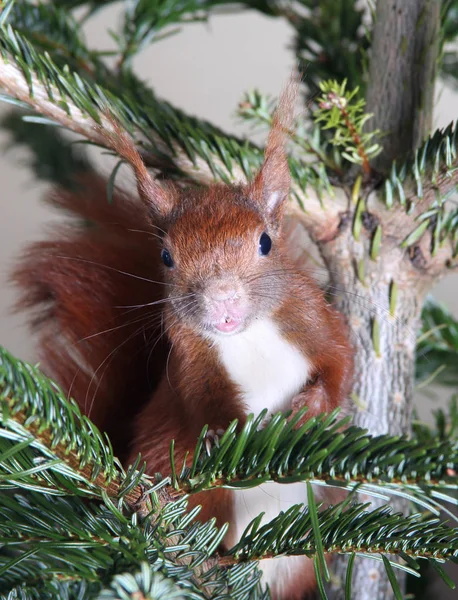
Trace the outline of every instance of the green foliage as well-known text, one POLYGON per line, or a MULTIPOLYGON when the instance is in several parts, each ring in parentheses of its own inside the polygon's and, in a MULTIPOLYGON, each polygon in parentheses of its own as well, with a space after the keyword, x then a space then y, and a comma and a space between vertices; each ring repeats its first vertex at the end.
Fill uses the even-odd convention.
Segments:
POLYGON ((307 86, 312 94, 319 90, 320 83, 324 80, 329 79, 340 81, 347 79, 350 89, 361 88, 363 96, 367 78, 367 52, 370 47, 370 32, 365 23, 364 8, 359 0, 300 0, 300 2, 288 4, 283 13, 296 32, 294 47, 295 53, 299 60, 299 67, 305 74, 307 86))
MULTIPOLYGON (((87 417, 83 416, 75 403, 67 400, 58 387, 28 364, 15 360, 2 348, 0 354, 0 395, 2 428, 0 432, 1 461, 0 466, 0 487, 20 486, 35 491, 57 490, 77 495, 99 496, 113 491, 117 492, 124 472, 113 455, 109 440, 100 433, 87 417)), ((124 493, 139 482, 137 477, 124 486, 124 493)))
MULTIPOLYGON (((440 523, 440 519, 417 515, 406 517, 399 513, 393 513, 386 507, 368 511, 369 504, 356 504, 348 506, 342 503, 318 513, 318 524, 322 544, 328 553, 330 548, 342 553, 361 553, 371 548, 371 553, 376 554, 379 542, 383 545, 383 553, 398 554, 416 570, 415 561, 409 560, 410 556, 430 556, 433 546, 435 558, 458 557, 458 531, 440 523), (377 531, 377 540, 373 539, 374 531, 377 531)), ((243 538, 229 553, 234 556, 249 559, 285 554, 307 553, 305 549, 312 547, 315 553, 316 536, 312 526, 311 510, 297 505, 282 513, 268 524, 260 527, 260 518, 251 523, 243 538)))
MULTIPOLYGON (((343 180, 345 171, 342 166, 349 163, 360 165, 367 174, 371 171, 370 162, 381 150, 381 146, 373 141, 379 130, 367 131, 365 125, 372 116, 364 112, 365 102, 358 87, 348 91, 346 78, 341 84, 337 80, 320 82, 319 86, 320 94, 315 98, 311 112, 312 119, 310 124, 298 118, 289 134, 294 149, 299 151, 298 155, 302 160, 311 159, 311 164, 323 165, 333 174, 343 180)), ((256 127, 270 127, 276 103, 274 99, 255 90, 246 94, 238 108, 239 117, 256 127)))
POLYGON ((55 0, 53 3, 57 6, 64 8, 68 10, 74 9, 79 7, 84 6, 88 8, 88 14, 92 15, 97 11, 111 4, 119 3, 119 0, 55 0))
POLYGON ((444 441, 449 440, 454 440, 458 439, 458 395, 453 395, 449 402, 448 413, 441 409, 432 412, 435 420, 435 424, 434 428, 428 426, 418 421, 414 421, 413 428, 416 439, 422 443, 428 443, 435 439, 444 441))
POLYGON ((54 63, 62 68, 66 66, 72 70, 83 71, 86 77, 96 82, 99 77, 107 77, 108 72, 98 52, 92 51, 88 48, 80 25, 69 11, 53 2, 52 10, 46 3, 39 2, 33 3, 26 0, 16 0, 10 3, 11 9, 4 24, 14 24, 15 31, 19 34, 26 36, 33 46, 40 49, 42 53, 46 52, 52 55, 54 63))
POLYGON ((119 44, 120 56, 119 68, 123 69, 129 64, 134 56, 149 44, 178 31, 169 27, 180 23, 207 20, 209 10, 220 4, 226 4, 225 0, 135 0, 127 4, 123 19, 121 35, 115 37, 119 44))
POLYGON ((453 42, 458 34, 458 0, 443 0, 442 7, 441 26, 443 43, 453 42))
MULTIPOLYGON (((161 166, 162 170, 170 176, 183 173, 177 161, 177 151, 182 151, 195 168, 198 160, 203 160, 215 176, 227 181, 237 162, 246 173, 250 173, 261 161, 261 152, 255 147, 234 138, 230 138, 208 123, 186 116, 166 103, 158 101, 152 91, 136 78, 127 67, 120 73, 110 71, 94 52, 79 54, 82 45, 79 27, 74 27, 73 43, 69 45, 72 55, 84 62, 84 67, 72 72, 62 65, 60 52, 50 51, 48 36, 37 36, 33 44, 34 23, 25 22, 12 11, 8 18, 9 27, 4 26, 0 34, 0 43, 3 59, 16 64, 31 85, 34 77, 45 86, 48 100, 57 107, 70 110, 69 106, 76 106, 86 116, 99 122, 99 110, 109 104, 114 114, 133 132, 137 131, 148 137, 151 142, 144 147, 161 166), (159 140, 164 150, 158 150, 159 140)), ((53 4, 41 5, 41 10, 47 14, 49 22, 54 24, 63 9, 53 4)), ((53 38, 60 37, 54 33, 53 38)))
POLYGON ((452 47, 458 35, 458 4, 457 0, 444 0, 442 7, 442 25, 441 29, 442 39, 441 38, 442 45, 441 70, 442 74, 449 83, 456 86, 458 77, 458 61, 456 49, 452 47))
POLYGON ((238 597, 242 589, 244 598, 256 599, 260 597, 256 564, 234 566, 229 569, 221 569, 216 563, 203 565, 213 554, 226 529, 218 530, 212 521, 205 524, 191 522, 198 511, 186 512, 186 500, 168 503, 162 510, 151 513, 141 520, 136 513, 121 509, 107 501, 102 504, 87 503, 76 497, 63 498, 30 492, 26 497, 18 494, 13 497, 4 496, 0 500, 0 542, 5 545, 0 555, 0 593, 6 594, 13 588, 33 590, 38 599, 43 591, 58 593, 63 585, 69 587, 84 586, 86 598, 109 598, 113 592, 123 588, 127 594, 136 585, 159 593, 170 590, 187 598, 217 597, 226 589, 230 578, 234 598, 238 597), (203 592, 206 586, 212 589, 212 596, 206 596, 203 592))
POLYGON ((432 257, 436 256, 438 250, 446 244, 451 243, 453 248, 452 258, 456 257, 458 250, 458 212, 456 208, 449 208, 448 201, 457 188, 454 181, 457 153, 457 130, 453 123, 443 130, 438 130, 417 150, 400 165, 394 162, 389 176, 384 182, 384 199, 386 207, 390 209, 394 207, 403 210, 409 215, 420 206, 421 210, 416 218, 416 225, 406 236, 400 247, 407 248, 415 245, 428 229, 432 234, 431 253, 432 257))
POLYGON ((458 438, 439 441, 436 437, 423 445, 415 439, 397 438, 385 435, 374 438, 368 435, 366 430, 350 425, 340 432, 345 421, 339 420, 336 413, 311 419, 295 430, 301 414, 288 420, 282 413, 276 414, 262 430, 257 429, 267 414, 263 412, 255 418, 251 416, 239 434, 236 428, 237 423, 233 421, 209 455, 205 446, 205 429, 201 434, 195 453, 195 460, 190 468, 177 464, 172 471, 172 485, 183 492, 191 493, 223 485, 236 489, 248 487, 272 480, 283 484, 312 479, 315 483, 330 482, 338 486, 357 484, 358 489, 370 490, 374 484, 385 487, 388 493, 396 493, 399 482, 406 485, 415 497, 423 502, 428 502, 428 494, 435 496, 434 487, 454 489, 456 482, 455 475, 448 475, 449 470, 455 471, 458 458, 458 438))
POLYGON ((104 589, 99 596, 99 600, 134 600, 139 597, 154 600, 183 600, 183 591, 171 580, 166 578, 159 572, 152 571, 147 563, 142 563, 141 570, 133 574, 116 575, 109 589, 104 589))
MULTIPOLYGON (((19 19, 17 29, 14 11, 9 16, 10 25, 0 30, 0 46, 3 58, 16 65, 32 86, 33 78, 44 85, 49 102, 57 108, 65 108, 69 113, 76 106, 85 116, 99 122, 99 110, 109 104, 113 113, 135 137, 146 137, 146 141, 139 142, 142 154, 150 165, 158 166, 169 177, 191 178, 206 182, 213 178, 228 182, 239 172, 250 177, 260 165, 262 158, 261 150, 248 142, 229 136, 208 123, 186 115, 169 104, 158 100, 151 89, 137 79, 127 67, 118 72, 109 71, 101 62, 97 54, 84 55, 84 67, 72 73, 53 59, 56 53, 49 51, 49 43, 41 43, 40 38, 32 45, 29 40, 33 32, 33 23, 28 24, 27 32, 22 29, 23 22, 19 19)), ((290 167, 298 189, 305 190, 311 186, 319 192, 330 187, 328 177, 321 164, 313 165, 291 158, 290 167)), ((63 10, 58 6, 47 4, 41 7, 51 13, 63 10)), ((80 39, 76 28, 73 48, 77 53, 80 39)))
MULTIPOLYGON (((373 439, 363 429, 351 426, 339 432, 344 423, 334 414, 313 418, 295 430, 302 413, 290 419, 280 413, 274 416, 262 430, 257 429, 266 414, 251 416, 241 431, 237 432, 237 423, 233 422, 209 454, 206 447, 204 428, 198 441, 192 466, 171 465, 171 484, 182 493, 194 493, 214 487, 248 488, 270 480, 285 483, 308 480, 318 483, 329 482, 339 486, 362 485, 370 491, 372 484, 383 485, 389 493, 395 493, 399 482, 409 487, 418 499, 427 504, 428 496, 421 491, 429 486, 432 495, 436 487, 453 489, 456 481, 447 471, 456 469, 458 458, 458 439, 432 439, 423 446, 416 440, 384 436, 373 439)), ((134 489, 141 483, 148 489, 153 486, 149 480, 130 471, 126 474, 113 456, 108 442, 79 410, 73 401, 68 401, 56 386, 35 368, 14 358, 4 350, 0 352, 0 392, 2 424, 0 438, 2 445, 1 480, 3 487, 19 486, 36 492, 69 494, 97 498, 111 497, 132 503, 134 489)))
MULTIPOLYGON (((340 162, 340 155, 335 152, 327 137, 323 136, 323 132, 319 125, 313 122, 309 123, 302 118, 297 118, 288 134, 294 154, 305 164, 312 165, 318 170, 325 168, 328 174, 341 176, 343 172, 340 162)), ((268 129, 271 125, 277 100, 256 90, 246 93, 239 105, 237 113, 240 119, 248 123, 254 128, 261 128, 268 129)))
POLYGON ((317 101, 318 108, 314 113, 315 123, 321 123, 324 130, 332 129, 334 133, 331 143, 335 146, 342 149, 340 153, 343 158, 352 163, 361 165, 365 173, 370 173, 370 160, 376 156, 381 150, 380 145, 372 141, 375 135, 380 134, 378 130, 366 132, 364 126, 372 116, 364 112, 365 103, 364 99, 358 97, 359 89, 355 88, 351 91, 346 90, 347 80, 343 80, 342 84, 335 81, 320 82, 321 95, 317 101))
POLYGON ((437 384, 452 386, 458 386, 458 373, 457 369, 458 359, 458 322, 448 310, 442 305, 430 298, 425 304, 422 314, 422 327, 417 347, 417 359, 416 363, 417 379, 420 385, 426 381, 429 383, 433 381, 437 384))
POLYGON ((139 590, 154 598, 168 593, 185 598, 219 598, 229 589, 232 598, 257 599, 264 598, 255 561, 263 557, 304 554, 313 558, 325 553, 374 554, 399 554, 406 562, 405 569, 416 571, 418 558, 439 561, 458 554, 458 531, 440 524, 436 518, 420 514, 407 517, 384 509, 368 510, 368 505, 353 504, 352 497, 319 513, 314 503, 292 507, 269 523, 261 523, 259 516, 251 523, 236 546, 219 558, 215 553, 228 528, 217 529, 213 521, 201 524, 195 520, 198 508, 188 513, 186 496, 173 501, 172 489, 193 493, 215 487, 247 488, 265 481, 291 482, 301 480, 331 484, 377 496, 382 489, 389 494, 402 494, 436 514, 440 501, 454 501, 450 493, 456 486, 456 479, 448 473, 458 467, 458 443, 455 437, 429 439, 424 443, 385 436, 372 439, 360 428, 351 427, 339 434, 342 423, 333 415, 313 419, 295 431, 293 427, 302 414, 289 421, 279 413, 261 431, 257 427, 266 414, 250 419, 239 433, 234 423, 208 455, 202 431, 191 467, 184 467, 158 484, 131 470, 126 474, 111 455, 109 445, 73 404, 35 368, 19 361, 3 350, 0 356, 1 445, 0 484, 12 493, 0 495, 0 597, 37 598, 58 597, 113 598, 115 594, 134 599, 139 590), (138 503, 139 494, 149 502, 138 503), (374 547, 374 531, 378 532, 374 547))
MULTIPOLYGON (((62 392, 36 369, 0 351, 0 504, 0 598, 126 599, 211 598, 262 599, 269 595, 260 588, 256 560, 269 556, 305 554, 314 560, 320 586, 325 578, 324 553, 348 554, 347 597, 351 596, 351 574, 356 555, 382 560, 393 586, 397 586, 387 554, 398 554, 406 571, 417 572, 420 558, 440 571, 440 561, 458 557, 458 530, 438 521, 440 511, 457 502, 458 422, 456 403, 436 415, 436 430, 416 423, 412 440, 387 436, 371 437, 362 429, 339 422, 336 414, 318 417, 295 429, 300 417, 276 414, 264 429, 257 429, 265 415, 250 418, 240 431, 234 422, 208 454, 202 432, 191 464, 173 464, 159 484, 144 476, 137 464, 125 471, 113 455, 109 442, 62 392), (244 489, 266 482, 309 482, 309 507, 293 506, 269 523, 254 518, 237 545, 222 554, 216 551, 227 529, 196 521, 198 510, 187 513, 187 495, 220 487, 244 489), (426 512, 407 516, 357 502, 356 491, 385 500, 398 495, 426 512), (329 485, 352 492, 343 503, 319 511, 310 485, 329 485)), ((364 101, 370 33, 364 25, 364 14, 357 0, 301 0, 295 3, 255 0, 234 5, 224 0, 135 0, 123 3, 119 28, 113 35, 118 48, 112 53, 87 48, 81 23, 113 0, 8 1, 0 16, 0 51, 3 63, 16 68, 29 86, 30 98, 7 100, 40 113, 39 97, 47 98, 51 114, 61 108, 70 118, 77 108, 90 123, 100 122, 100 110, 108 105, 133 136, 144 160, 167 176, 187 182, 232 181, 236 175, 251 176, 263 159, 260 147, 230 136, 207 122, 190 117, 162 100, 131 71, 132 59, 143 49, 191 21, 206 19, 217 7, 255 9, 267 15, 286 18, 295 31, 294 47, 309 91, 320 90, 312 123, 298 120, 290 134, 292 153, 289 161, 297 199, 305 209, 308 190, 332 195, 331 181, 353 192, 354 200, 372 184, 370 161, 379 151, 365 125, 364 101), (84 19, 78 20, 69 9, 85 7, 84 19)), ((428 229, 433 232, 432 255, 446 242, 457 244, 458 210, 446 210, 447 195, 454 190, 453 174, 456 167, 456 130, 451 127, 436 133, 411 157, 393 168, 383 187, 386 207, 412 212, 416 202, 424 203, 414 230, 407 232, 403 247, 413 246, 428 229)), ((28 114, 26 124, 18 114, 8 115, 1 125, 12 133, 13 143, 27 145, 32 151, 32 166, 41 178, 69 186, 75 173, 92 169, 80 146, 69 145, 56 127, 49 127, 45 118, 28 114)), ((423 328, 418 348, 417 379, 456 385, 457 322, 442 308, 429 302, 423 313, 423 328)), ((256 125, 269 126, 274 102, 254 91, 240 104, 240 116, 256 125)), ((456 34, 456 2, 451 0, 443 6, 443 41, 450 41, 456 34)), ((456 59, 445 50, 443 71, 453 73, 456 59)), ((376 261, 382 238, 381 228, 372 246, 372 258, 376 261)))

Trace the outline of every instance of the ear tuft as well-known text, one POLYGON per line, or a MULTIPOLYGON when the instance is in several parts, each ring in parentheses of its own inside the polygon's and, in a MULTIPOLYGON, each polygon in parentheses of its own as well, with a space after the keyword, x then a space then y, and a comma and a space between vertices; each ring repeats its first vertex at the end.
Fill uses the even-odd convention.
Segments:
POLYGON ((283 206, 289 193, 291 180, 285 147, 287 135, 293 125, 295 106, 298 91, 299 75, 294 71, 280 97, 274 116, 265 151, 264 164, 250 187, 250 195, 258 200, 262 205, 268 216, 275 220, 280 218, 283 206))
POLYGON ((138 192, 141 199, 153 213, 156 217, 163 218, 169 214, 173 207, 174 203, 172 194, 168 193, 163 187, 156 182, 148 171, 132 139, 127 132, 108 109, 103 113, 108 123, 108 127, 104 126, 97 126, 97 130, 104 140, 107 146, 113 150, 132 167, 136 179, 138 192))

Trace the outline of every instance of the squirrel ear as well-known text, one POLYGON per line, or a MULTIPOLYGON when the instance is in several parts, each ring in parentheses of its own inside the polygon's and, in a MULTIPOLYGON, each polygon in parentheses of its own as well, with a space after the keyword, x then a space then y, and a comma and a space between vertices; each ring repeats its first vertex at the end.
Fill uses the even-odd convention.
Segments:
POLYGON ((166 218, 173 208, 175 203, 173 193, 165 189, 158 183, 153 178, 147 169, 129 134, 125 131, 117 120, 107 111, 105 115, 111 127, 111 130, 101 126, 97 127, 97 129, 109 147, 113 150, 132 167, 136 179, 138 192, 140 197, 154 217, 160 220, 166 218))
POLYGON ((280 218, 284 204, 288 196, 291 183, 289 168, 285 149, 286 137, 293 123, 295 103, 298 89, 298 76, 294 72, 290 80, 284 89, 273 117, 272 126, 268 138, 265 152, 263 165, 249 188, 249 195, 261 204, 268 217, 274 220, 280 218))
POLYGON ((285 151, 282 144, 273 148, 271 144, 268 144, 263 165, 250 188, 250 196, 256 199, 261 205, 264 212, 274 220, 280 216, 282 208, 288 196, 291 182, 288 163, 285 151))

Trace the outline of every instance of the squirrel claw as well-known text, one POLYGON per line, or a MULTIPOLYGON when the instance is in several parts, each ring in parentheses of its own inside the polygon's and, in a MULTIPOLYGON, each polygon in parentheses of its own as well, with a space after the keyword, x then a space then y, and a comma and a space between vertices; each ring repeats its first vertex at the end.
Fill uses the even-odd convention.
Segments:
POLYGON ((205 439, 205 446, 208 456, 210 456, 212 448, 215 446, 219 449, 219 441, 220 437, 224 434, 224 430, 220 429, 215 430, 209 429, 206 434, 205 439))

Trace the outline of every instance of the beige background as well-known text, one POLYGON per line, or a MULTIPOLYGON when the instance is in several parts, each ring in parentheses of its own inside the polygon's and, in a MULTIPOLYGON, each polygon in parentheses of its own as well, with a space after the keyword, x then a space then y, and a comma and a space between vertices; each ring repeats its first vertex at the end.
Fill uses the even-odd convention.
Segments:
MULTIPOLYGON (((189 24, 179 34, 152 46, 136 59, 136 68, 139 74, 152 84, 158 94, 191 113, 206 118, 230 132, 244 133, 243 127, 235 122, 234 111, 245 90, 254 87, 276 95, 294 63, 294 58, 290 48, 293 33, 285 22, 249 12, 237 15, 220 15, 212 18, 208 24, 189 24)), ((32 172, 22 165, 27 158, 26 151, 14 150, 0 154, 0 180, 2 184, 2 209, 0 215, 0 343, 17 355, 30 360, 34 359, 33 343, 25 326, 23 317, 9 314, 14 301, 14 293, 7 285, 7 275, 14 258, 27 241, 40 238, 47 223, 55 217, 39 200, 47 186, 35 182, 32 172)), ((113 41, 105 34, 107 27, 116 28, 117 14, 111 8, 102 12, 88 24, 87 35, 90 44, 102 48, 113 47, 113 41)), ((457 93, 439 83, 435 119, 436 125, 445 126, 458 114, 457 93)), ((435 293, 437 297, 447 303, 458 317, 458 277, 450 276, 436 287, 435 293)), ((7 136, 0 131, 0 147, 6 150, 8 146, 7 136)))

